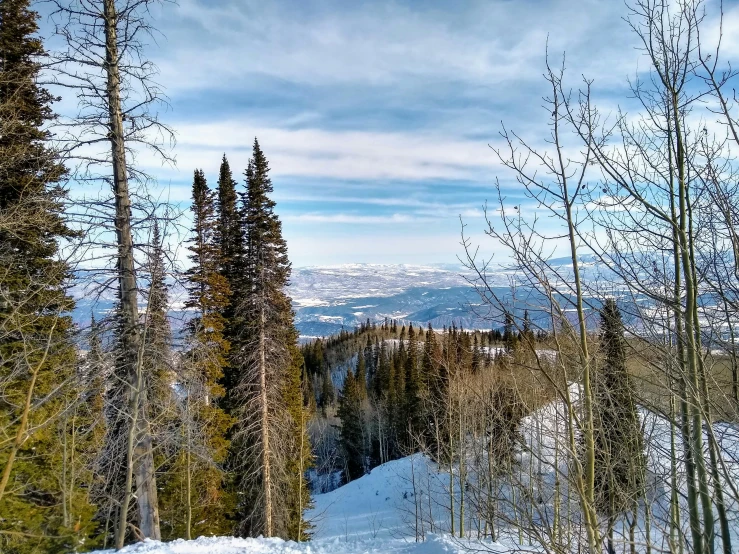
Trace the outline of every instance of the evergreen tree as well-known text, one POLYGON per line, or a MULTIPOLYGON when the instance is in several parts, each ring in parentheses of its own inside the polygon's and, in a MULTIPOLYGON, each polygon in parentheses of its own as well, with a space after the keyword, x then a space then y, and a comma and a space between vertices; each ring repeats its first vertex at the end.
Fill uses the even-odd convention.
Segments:
POLYGON ((506 312, 505 315, 504 329, 502 339, 506 352, 511 353, 517 349, 518 343, 518 337, 515 328, 513 316, 510 312, 506 312))
POLYGON ((320 404, 324 418, 326 415, 326 411, 328 407, 332 406, 335 400, 335 390, 330 370, 327 366, 322 373, 322 382, 320 404))
POLYGON ((437 346, 435 333, 430 323, 429 324, 425 336, 423 352, 421 364, 422 366, 422 381, 425 387, 430 387, 432 381, 436 372, 436 368, 437 366, 435 358, 437 354, 436 350, 437 346))
POLYGON ((287 431, 288 439, 285 445, 285 458, 286 462, 284 471, 285 479, 280 485, 280 493, 285 496, 285 527, 281 534, 291 540, 302 541, 310 539, 312 526, 303 516, 305 511, 313 506, 307 482, 305 477, 307 472, 313 465, 313 454, 307 431, 307 423, 310 417, 311 405, 303 402, 303 389, 305 385, 301 379, 304 361, 297 345, 298 334, 295 330, 290 350, 291 365, 286 373, 281 395, 289 417, 287 423, 287 431))
MULTIPOLYGON (((146 298, 147 306, 144 327, 144 352, 142 356, 152 408, 151 419, 155 421, 172 416, 171 411, 173 374, 172 357, 172 333, 168 315, 169 305, 169 288, 166 282, 166 272, 162 239, 158 221, 154 220, 151 242, 148 253, 147 270, 149 274, 149 289, 146 298)), ((162 420, 156 424, 163 424, 162 420)))
POLYGON ((390 364, 390 355, 387 347, 387 343, 384 339, 377 348, 378 354, 377 369, 375 381, 373 385, 374 393, 376 399, 381 400, 385 397, 390 394, 391 385, 393 380, 392 378, 390 364))
POLYGON ((528 309, 524 309, 524 317, 522 327, 521 336, 519 337, 524 343, 529 344, 533 344, 536 338, 532 328, 532 323, 530 318, 528 309))
POLYGON ((339 401, 338 416, 341 422, 340 433, 340 443, 344 457, 346 470, 345 475, 345 483, 358 478, 364 474, 364 442, 362 432, 362 420, 361 399, 354 374, 350 369, 347 373, 339 401))
POLYGON ((421 398, 422 392, 422 385, 419 367, 419 345, 416 333, 411 324, 408 333, 408 344, 405 362, 404 417, 405 426, 403 435, 406 449, 412 449, 417 447, 416 441, 422 429, 423 423, 421 398))
POLYGON ((360 401, 363 401, 367 399, 367 375, 365 357, 364 353, 361 349, 357 354, 356 377, 356 383, 360 401))
POLYGON ((247 192, 244 198, 244 222, 245 254, 243 266, 243 288, 238 296, 234 296, 237 328, 232 361, 238 379, 233 413, 236 422, 232 445, 232 467, 237 472, 235 486, 240 495, 238 510, 238 534, 248 536, 264 535, 298 539, 305 528, 302 511, 308 506, 307 486, 300 469, 307 466, 305 446, 309 444, 306 434, 300 385, 301 365, 291 303, 286 291, 291 269, 279 219, 274 212, 275 203, 270 199, 272 188, 267 160, 255 138, 252 157, 246 172, 247 192))
POLYGON ((162 516, 162 531, 165 538, 192 537, 207 534, 227 534, 232 529, 228 516, 236 505, 233 496, 223 486, 225 476, 222 466, 228 447, 227 434, 233 420, 223 412, 218 403, 224 392, 220 382, 230 346, 224 337, 225 319, 220 312, 229 302, 229 284, 220 272, 221 259, 215 212, 215 195, 209 188, 202 170, 195 170, 192 194, 193 225, 189 259, 193 265, 186 273, 188 296, 186 307, 195 313, 187 326, 187 349, 179 368, 179 386, 184 397, 180 399, 176 452, 160 483, 160 508, 162 516))
POLYGON ((233 288, 232 292, 236 292, 238 284, 241 278, 241 259, 244 254, 244 243, 242 219, 242 215, 238 205, 238 196, 236 188, 236 182, 233 177, 227 158, 224 154, 221 162, 217 187, 217 202, 216 207, 218 219, 218 226, 217 230, 220 254, 220 271, 233 288))
POLYGON ((367 381, 365 387, 369 387, 374 380, 376 374, 375 357, 371 338, 368 334, 364 349, 361 355, 364 357, 365 369, 367 376, 367 381))
POLYGON ((472 348, 472 356, 471 367, 473 374, 479 371, 481 367, 482 363, 482 357, 477 335, 475 333, 472 348))
POLYGON ((427 445, 434 445, 437 459, 440 445, 436 444, 435 427, 441 419, 441 408, 443 404, 443 397, 444 385, 441 373, 441 365, 439 361, 441 353, 432 327, 430 323, 426 332, 422 360, 422 381, 429 394, 429 400, 428 407, 425 411, 425 428, 427 445))
MULTIPOLYGON (((236 305, 243 291, 244 265, 244 241, 243 214, 239 207, 237 190, 227 158, 224 153, 220 167, 215 208, 217 219, 214 239, 218 246, 218 270, 225 280, 227 288, 223 291, 228 295, 228 301, 218 308, 224 319, 224 339, 229 342, 236 342, 236 335, 241 327, 236 318, 236 305)), ((234 374, 239 364, 226 364, 223 369, 222 383, 226 392, 220 403, 229 412, 232 407, 231 394, 239 380, 239 376, 234 374)))
POLYGON ((609 550, 613 552, 612 539, 614 519, 620 514, 632 508, 637 503, 644 485, 645 457, 643 439, 631 380, 626 367, 626 344, 621 314, 615 300, 609 298, 601 311, 601 352, 603 360, 594 380, 595 408, 598 431, 595 435, 595 475, 596 507, 600 513, 608 518, 608 530, 609 550))
POLYGON ((69 267, 57 258, 59 240, 74 236, 62 218, 63 190, 59 184, 66 170, 47 144, 50 135, 44 128, 54 117, 51 109, 52 95, 37 84, 41 64, 46 55, 41 42, 36 36, 38 14, 30 9, 28 0, 5 0, 0 3, 0 269, 0 383, 3 393, 0 403, 0 425, 6 439, 0 447, 0 550, 11 553, 59 550, 78 548, 94 530, 92 511, 86 494, 73 483, 59 481, 57 471, 66 464, 60 437, 73 429, 65 420, 73 411, 65 409, 79 402, 79 394, 68 385, 78 385, 75 376, 77 366, 76 351, 71 339, 72 321, 66 315, 74 306, 65 291, 70 275, 69 267))

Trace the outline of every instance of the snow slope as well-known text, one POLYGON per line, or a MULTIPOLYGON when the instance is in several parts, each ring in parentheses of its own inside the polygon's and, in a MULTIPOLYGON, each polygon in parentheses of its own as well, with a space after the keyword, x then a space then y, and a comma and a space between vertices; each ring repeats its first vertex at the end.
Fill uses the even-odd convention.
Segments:
MULTIPOLYGON (((425 541, 416 543, 413 513, 414 505, 414 476, 417 491, 427 502, 429 486, 433 503, 438 503, 445 496, 443 484, 448 474, 437 472, 435 464, 421 455, 415 455, 378 466, 369 474, 329 493, 314 496, 315 506, 305 516, 312 525, 313 539, 307 543, 297 543, 274 538, 243 539, 231 537, 201 537, 192 541, 178 540, 166 543, 150 540, 124 548, 121 552, 127 554, 373 554, 460 554, 467 551, 468 541, 461 541, 443 533, 446 525, 442 507, 437 511, 438 534, 431 533, 429 529, 423 529, 425 541)), ((493 552, 509 552, 501 545, 486 543, 486 550, 493 552)), ((114 554, 114 550, 100 551, 95 554, 114 554)))
MULTIPOLYGON (((490 552, 539 551, 535 538, 526 536, 499 522, 497 526, 497 542, 453 539, 449 514, 449 473, 424 456, 416 454, 375 468, 367 475, 331 492, 314 496, 314 507, 305 515, 312 526, 313 541, 299 544, 275 539, 200 538, 193 541, 180 540, 167 543, 148 541, 122 549, 124 553, 169 554, 355 554, 364 553, 455 554, 482 550, 490 552)), ((552 402, 524 418, 521 429, 526 446, 517 454, 516 475, 512 478, 531 491, 529 498, 538 498, 536 505, 516 494, 501 480, 498 491, 502 500, 498 509, 548 519, 551 511, 556 471, 564 478, 568 465, 561 455, 558 460, 554 454, 555 444, 563 445, 567 439, 563 416, 564 407, 561 402, 552 402)), ((650 539, 654 551, 667 551, 667 522, 670 493, 669 482, 671 451, 669 422, 651 412, 640 410, 645 436, 648 472, 647 497, 652 507, 650 539)), ((734 426, 718 422, 713 430, 720 445, 727 470, 735 487, 739 486, 739 430, 734 426)), ((729 500, 728 505, 733 543, 739 542, 739 506, 729 500)), ((465 512, 465 528, 471 537, 481 523, 469 507, 465 512)), ((460 483, 456 468, 453 476, 455 515, 458 523, 460 483)), ((641 516, 636 536, 641 553, 646 540, 641 516)), ((469 457, 467 482, 475 483, 474 460, 469 457)), ((683 504, 683 532, 687 533, 687 515, 683 504)), ((682 453, 678 443, 674 457, 680 461, 682 453)), ((570 397, 577 399, 577 387, 573 385, 570 397)), ((684 478, 680 467, 680 488, 684 489, 684 478)))
MULTIPOLYGON (((413 543, 401 540, 380 542, 373 544, 357 542, 344 542, 339 540, 315 541, 300 544, 275 538, 243 539, 228 537, 201 537, 193 541, 178 540, 166 543, 148 540, 138 544, 129 546, 117 552, 124 554, 299 554, 394 554, 398 553, 413 554, 461 554, 462 550, 460 545, 444 537, 431 537, 424 543, 413 543)), ((100 551, 96 554, 115 554, 114 550, 100 551)))

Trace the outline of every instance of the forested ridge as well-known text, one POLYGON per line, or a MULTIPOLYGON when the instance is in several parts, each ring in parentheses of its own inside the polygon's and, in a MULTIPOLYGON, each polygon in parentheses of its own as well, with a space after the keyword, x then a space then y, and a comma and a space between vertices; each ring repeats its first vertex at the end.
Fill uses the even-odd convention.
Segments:
POLYGON ((704 44, 706 27, 719 36, 700 1, 629 3, 626 19, 649 62, 648 79, 630 83, 629 94, 641 109, 610 119, 597 108, 591 80, 572 92, 563 68, 546 59, 545 146, 504 127, 490 154, 519 188, 514 203, 496 180, 493 203, 482 212, 484 232, 504 259, 509 291, 493 285, 493 261, 483 256, 462 220, 459 250, 466 282, 477 295, 469 309, 488 329, 463 329, 454 322, 439 329, 400 319, 371 320, 332 336, 300 340, 288 288, 292 270, 266 151, 255 137, 243 175, 234 172, 224 152, 216 175, 194 167, 186 213, 166 198, 146 156, 172 164, 175 132, 163 120, 166 83, 158 84, 145 37, 156 37, 156 0, 51 0, 43 5, 53 29, 55 51, 47 52, 39 33, 39 6, 29 0, 0 0, 0 552, 16 554, 120 549, 146 539, 168 541, 218 535, 310 541, 320 521, 309 519, 315 496, 362 479, 378 467, 407 457, 412 473, 402 501, 415 543, 441 532, 469 548, 570 552, 731 554, 739 540, 739 362, 735 336, 739 310, 739 190, 736 185, 739 117, 732 84, 739 73, 704 44), (76 303, 72 292, 89 300, 115 294, 115 308, 76 326, 70 315, 76 303), (584 280, 583 267, 594 260, 610 271, 584 280), (173 330, 173 305, 185 314, 182 332, 173 330), (76 111, 54 112, 64 102, 76 104, 76 111), (186 299, 173 299, 174 286, 186 291, 186 299), (566 252, 567 270, 554 256, 566 252))

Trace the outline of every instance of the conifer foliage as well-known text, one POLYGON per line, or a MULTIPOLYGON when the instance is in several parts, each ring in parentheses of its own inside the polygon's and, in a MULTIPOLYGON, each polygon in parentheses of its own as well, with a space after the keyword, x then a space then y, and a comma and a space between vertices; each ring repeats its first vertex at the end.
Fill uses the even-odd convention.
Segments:
POLYGON ((280 536, 299 539, 303 533, 302 511, 307 505, 307 490, 301 470, 307 469, 308 445, 302 413, 302 392, 300 386, 301 363, 290 300, 285 291, 291 270, 280 221, 274 211, 275 204, 270 198, 272 188, 267 160, 256 139, 246 174, 247 191, 243 201, 245 254, 240 272, 243 277, 243 290, 239 297, 234 297, 234 309, 237 325, 231 363, 238 378, 232 393, 234 400, 232 414, 236 420, 232 447, 236 489, 240 494, 238 513, 238 532, 242 535, 280 536))
POLYGON ((598 431, 595 435, 596 470, 595 474, 596 506, 601 513, 609 518, 608 535, 612 542, 612 519, 635 506, 639 501, 644 483, 645 457, 643 439, 631 379, 626 368, 626 344, 621 314, 615 299, 607 299, 601 311, 601 353, 603 358, 596 376, 594 388, 598 431))
POLYGON ((361 399, 358 380, 350 369, 344 381, 344 386, 339 401, 339 406, 337 414, 341 421, 340 437, 345 463, 345 478, 347 482, 361 477, 365 472, 365 456, 362 423, 363 418, 362 414, 361 399))
POLYGON ((38 14, 30 9, 28 0, 0 1, 0 389, 0 428, 4 432, 0 452, 0 552, 27 552, 78 547, 93 528, 87 495, 75 489, 72 498, 65 496, 67 483, 61 483, 55 473, 69 461, 62 453, 59 435, 70 430, 70 426, 58 419, 78 402, 76 391, 68 386, 74 384, 76 357, 71 339, 72 321, 66 314, 74 305, 65 292, 69 276, 69 267, 57 258, 59 240, 73 235, 62 219, 63 192, 59 184, 66 171, 47 143, 50 135, 43 129, 54 117, 51 109, 52 95, 37 84, 41 61, 46 55, 41 42, 36 36, 38 14))
POLYGON ((214 194, 209 188, 202 170, 196 170, 194 175, 192 204, 193 224, 189 258, 192 264, 186 275, 189 295, 185 307, 195 312, 187 327, 187 350, 181 357, 178 369, 178 380, 182 393, 178 403, 177 429, 174 434, 175 452, 161 481, 160 499, 163 535, 167 538, 190 538, 206 534, 228 534, 231 528, 228 516, 233 509, 234 501, 224 485, 225 477, 222 465, 228 448, 227 434, 233 420, 224 413, 218 402, 225 392, 219 382, 222 377, 229 346, 223 335, 226 321, 220 311, 228 304, 229 291, 227 279, 219 272, 221 252, 217 234, 214 194))

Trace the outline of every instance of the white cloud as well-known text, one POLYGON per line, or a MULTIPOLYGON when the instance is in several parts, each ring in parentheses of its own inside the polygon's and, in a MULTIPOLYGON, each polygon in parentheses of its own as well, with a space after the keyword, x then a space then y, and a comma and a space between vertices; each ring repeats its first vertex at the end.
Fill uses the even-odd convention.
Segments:
POLYGON ((334 213, 329 214, 311 213, 291 215, 283 216, 283 220, 290 222, 306 222, 328 224, 387 224, 406 223, 426 221, 432 221, 432 219, 421 217, 411 214, 372 215, 360 214, 334 213))
POLYGON ((178 144, 176 150, 180 171, 168 172, 157 158, 144 151, 138 157, 142 165, 172 178, 183 172, 188 175, 196 166, 211 174, 217 170, 223 152, 227 153, 233 172, 239 172, 246 167, 254 137, 258 137, 261 146, 270 161, 272 175, 310 177, 324 177, 353 180, 370 179, 453 179, 490 180, 497 165, 494 156, 485 142, 469 140, 436 134, 422 134, 407 132, 332 131, 320 129, 306 129, 294 130, 260 126, 248 121, 239 120, 200 124, 177 124, 178 144))
POLYGON ((419 5, 413 8, 395 2, 344 3, 303 6, 258 2, 205 3, 194 0, 182 0, 179 6, 164 14, 181 28, 167 28, 167 21, 163 21, 164 31, 173 46, 159 63, 164 81, 173 89, 211 87, 216 82, 246 81, 253 75, 264 75, 303 84, 347 84, 387 85, 419 78, 421 87, 430 79, 486 83, 492 85, 540 78, 546 42, 555 57, 566 51, 575 72, 583 70, 600 78, 631 67, 622 62, 631 56, 625 46, 632 41, 625 25, 614 24, 624 12, 621 3, 602 0, 556 0, 543 5, 537 2, 481 1, 454 5, 443 11, 419 5), (193 26, 204 37, 194 40, 193 26))

